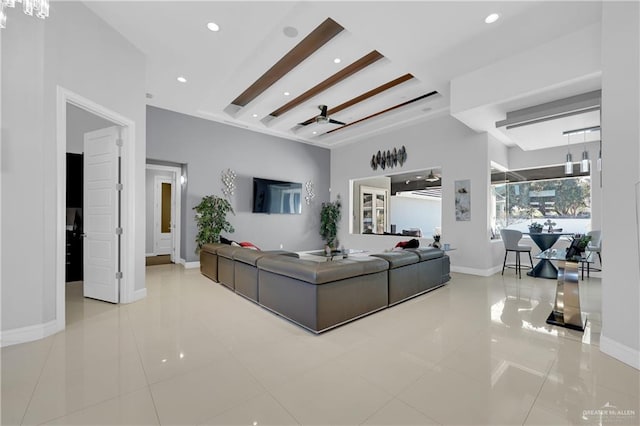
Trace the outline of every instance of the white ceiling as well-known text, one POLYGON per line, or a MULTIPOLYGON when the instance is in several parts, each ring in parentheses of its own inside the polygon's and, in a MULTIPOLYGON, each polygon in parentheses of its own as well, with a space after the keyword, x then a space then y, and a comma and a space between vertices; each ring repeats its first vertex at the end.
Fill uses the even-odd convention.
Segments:
MULTIPOLYGON (((357 140, 384 129, 416 122, 447 112, 449 107, 449 83, 454 78, 577 30, 600 20, 601 5, 597 2, 508 1, 504 2, 414 1, 405 2, 339 1, 253 1, 141 1, 135 2, 87 1, 88 6, 147 56, 146 91, 154 97, 147 100, 150 105, 304 142, 330 147, 357 140), (332 18, 345 29, 243 108, 229 108, 232 101, 328 17, 332 18), (339 126, 331 124, 296 125, 318 114, 317 105, 325 104, 332 108, 405 73, 412 73, 415 78, 337 113, 330 118, 349 123, 435 90, 438 94, 329 134, 324 133, 339 126), (384 58, 274 119, 269 119, 270 113, 373 50, 380 52, 384 58), (501 13, 501 20, 489 26, 483 19, 491 12, 501 13), (211 32, 205 26, 212 20, 221 27, 220 32, 211 32), (292 26, 299 34, 289 38, 283 30, 292 26), (175 79, 181 75, 189 80, 181 84, 175 79), (342 58, 340 65, 333 62, 335 57, 342 58)), ((561 143, 543 135, 558 131, 550 124, 538 130, 535 125, 509 131, 503 142, 533 149, 561 143)), ((533 106, 537 98, 512 100, 519 107, 533 106)), ((586 126, 555 123, 562 131, 586 126)), ((592 90, 600 82, 591 82, 587 88, 592 90)), ((566 93, 575 94, 576 88, 569 87, 566 93)))

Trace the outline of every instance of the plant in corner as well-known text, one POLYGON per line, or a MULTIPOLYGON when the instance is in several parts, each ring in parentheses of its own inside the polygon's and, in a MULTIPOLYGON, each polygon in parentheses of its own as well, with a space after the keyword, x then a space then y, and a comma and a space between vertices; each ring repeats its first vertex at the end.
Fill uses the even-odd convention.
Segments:
POLYGON ((198 228, 198 233, 196 237, 197 248, 196 253, 205 244, 212 243, 216 243, 220 242, 220 235, 222 231, 230 232, 234 232, 234 227, 227 221, 227 213, 234 213, 233 209, 228 200, 214 195, 210 195, 202 198, 201 202, 193 208, 196 212, 196 220, 198 228))
POLYGON ((331 249, 335 249, 337 244, 337 236, 338 226, 341 216, 341 202, 339 194, 334 202, 323 202, 320 213, 320 234, 322 238, 331 249))

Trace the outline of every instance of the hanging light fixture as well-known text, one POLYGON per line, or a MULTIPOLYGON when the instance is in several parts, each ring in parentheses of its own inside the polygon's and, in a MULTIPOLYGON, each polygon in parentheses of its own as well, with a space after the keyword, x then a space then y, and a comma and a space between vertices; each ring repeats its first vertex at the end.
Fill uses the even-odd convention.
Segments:
POLYGON ((438 178, 434 173, 432 169, 431 171, 425 180, 426 181, 431 182, 435 182, 439 180, 439 176, 438 178))
POLYGON ((16 2, 23 4, 23 11, 26 15, 33 16, 35 11, 35 16, 41 19, 44 19, 49 16, 49 0, 0 0, 0 28, 6 28, 7 14, 7 9, 15 7, 16 2))
POLYGON ((569 175, 573 174, 573 167, 572 156, 569 149, 570 138, 571 134, 567 132, 567 150, 565 166, 565 175, 569 175))
POLYGON ((583 139, 584 149, 582 153, 582 159, 580 165, 580 169, 581 173, 585 173, 589 172, 589 155, 586 146, 586 134, 587 130, 583 131, 583 139))

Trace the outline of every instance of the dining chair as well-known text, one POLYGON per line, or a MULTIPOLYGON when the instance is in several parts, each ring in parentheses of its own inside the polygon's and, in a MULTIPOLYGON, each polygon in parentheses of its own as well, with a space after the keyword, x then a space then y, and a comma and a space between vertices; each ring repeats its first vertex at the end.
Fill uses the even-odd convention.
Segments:
POLYGON ((521 279, 521 269, 522 267, 520 257, 520 252, 527 252, 529 256, 531 265, 531 269, 533 269, 533 264, 531 254, 531 246, 521 245, 519 243, 522 237, 522 232, 510 229, 501 229, 500 232, 505 249, 505 255, 503 263, 502 274, 503 276, 505 267, 515 267, 516 272, 521 279), (516 252, 516 264, 506 264, 508 252, 516 252))
MULTIPOLYGON (((600 266, 602 266, 601 253, 601 244, 602 240, 601 235, 601 230, 594 230, 587 233, 586 235, 591 237, 591 238, 585 250, 587 252, 597 253, 600 262, 600 266)), ((598 269, 593 269, 596 270, 598 269)))

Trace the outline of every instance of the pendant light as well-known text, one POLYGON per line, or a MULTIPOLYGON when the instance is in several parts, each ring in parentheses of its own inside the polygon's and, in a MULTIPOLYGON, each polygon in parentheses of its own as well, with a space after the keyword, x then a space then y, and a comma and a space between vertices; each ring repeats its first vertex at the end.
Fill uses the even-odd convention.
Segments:
POLYGON ((580 165, 580 169, 581 173, 585 173, 589 172, 589 155, 586 146, 586 131, 587 130, 583 131, 583 137, 584 149, 582 155, 582 159, 580 165))
POLYGON ((565 166, 565 175, 572 175, 573 173, 573 166, 572 157, 569 148, 570 138, 571 134, 567 132, 567 150, 565 166))

